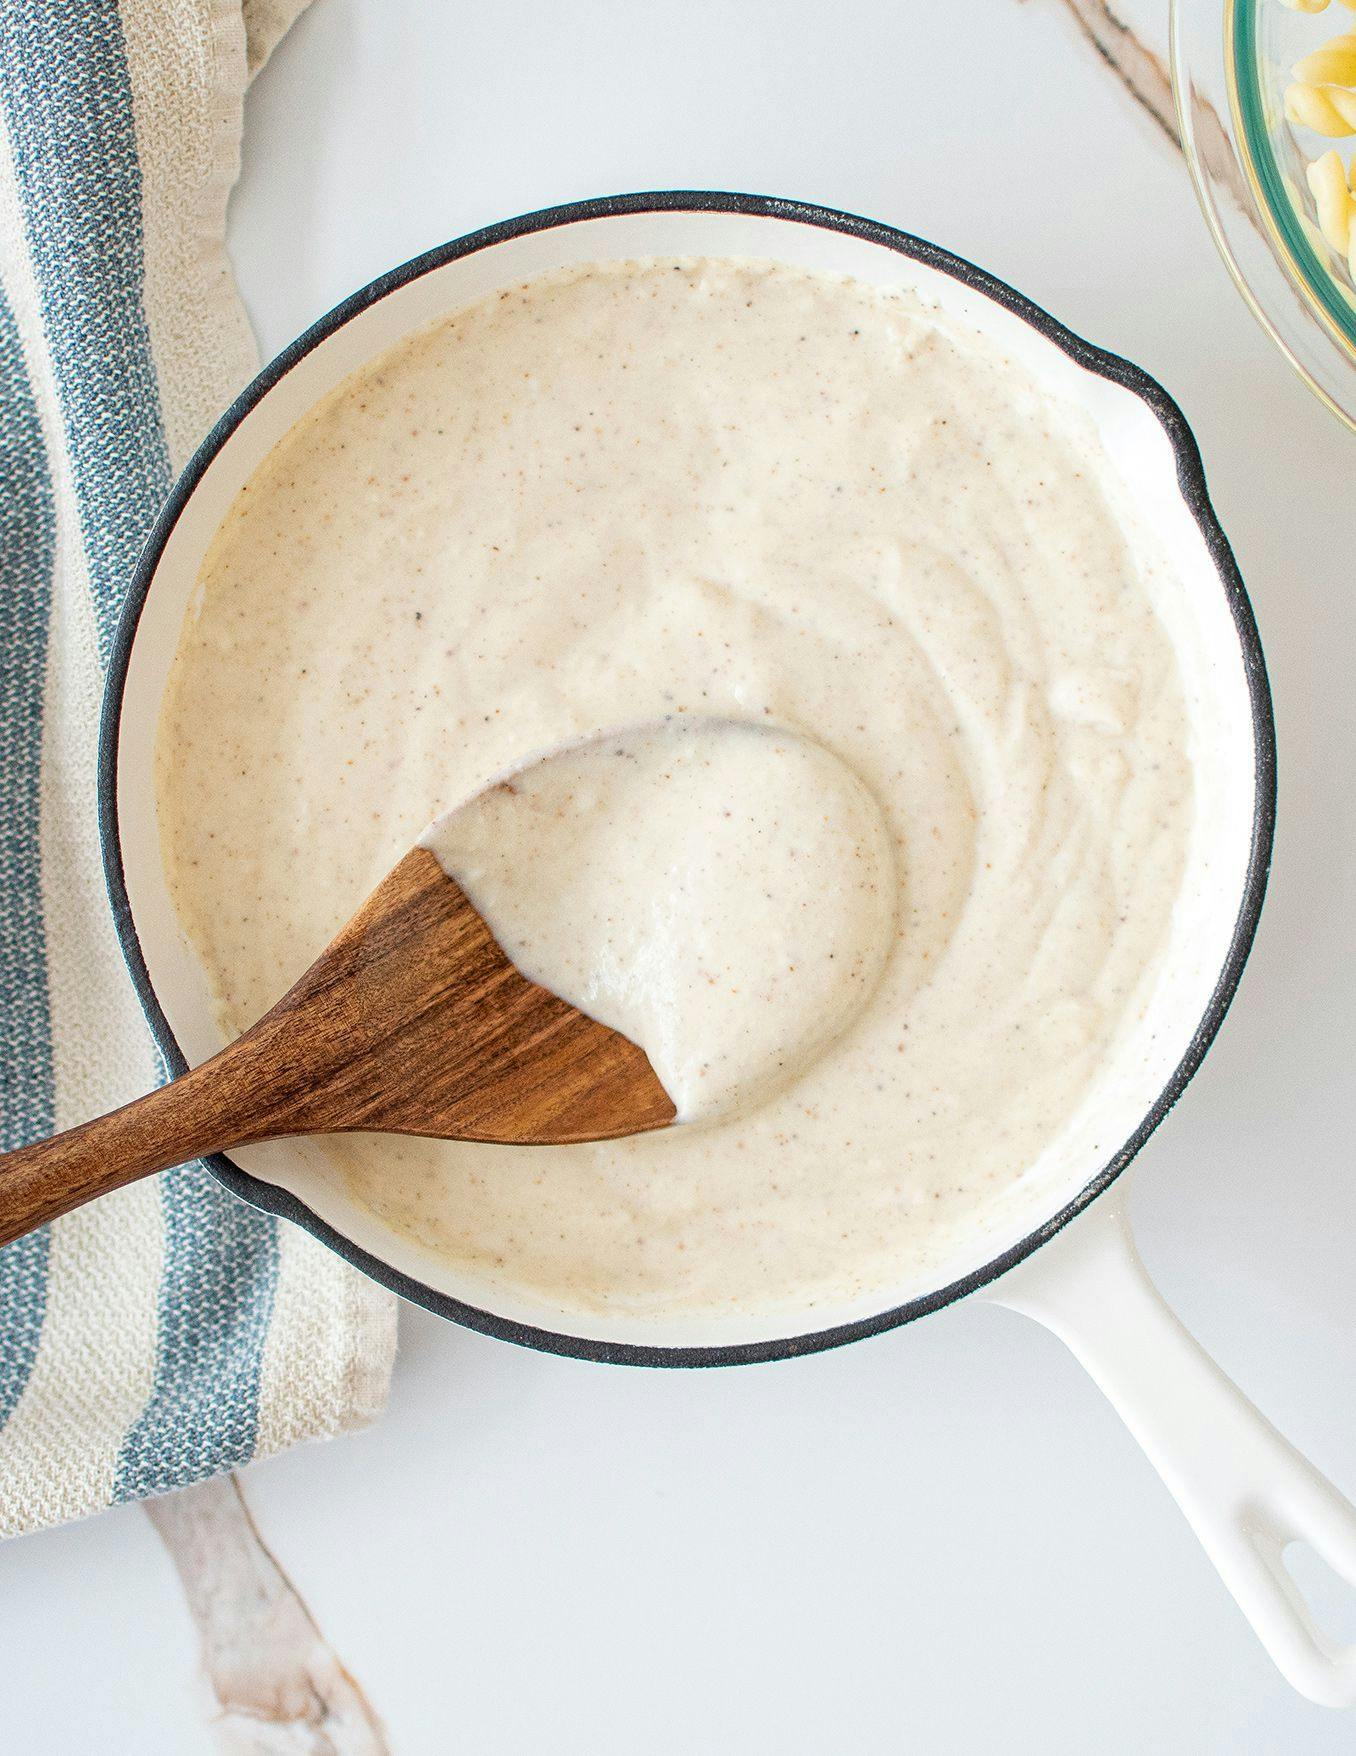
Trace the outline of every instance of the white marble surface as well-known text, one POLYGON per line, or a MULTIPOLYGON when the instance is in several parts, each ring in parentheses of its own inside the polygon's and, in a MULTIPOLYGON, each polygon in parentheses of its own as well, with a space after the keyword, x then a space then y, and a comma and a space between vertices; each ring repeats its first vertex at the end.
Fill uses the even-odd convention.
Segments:
MULTIPOLYGON (((1356 754, 1356 616, 1349 509, 1356 442, 1307 396, 1239 303, 1201 225, 1181 160, 1081 37, 1063 0, 957 0, 941 9, 874 0, 648 3, 318 0, 253 94, 232 241, 266 352, 369 275, 439 239, 524 207, 632 186, 715 185, 796 194, 878 215, 971 255, 1164 379, 1191 417, 1262 623, 1279 707, 1283 806, 1273 892, 1241 998, 1205 1070, 1136 1171, 1136 1215, 1147 1260, 1182 1314, 1260 1405, 1350 1493, 1356 1493, 1355 1182, 1351 1174, 1353 932, 1347 874, 1356 856, 1350 774, 1356 754)), ((787 1366, 690 1375, 631 1373, 525 1354, 408 1311, 390 1413, 370 1434, 290 1455, 247 1474, 244 1486, 264 1535, 381 1716, 395 1756, 818 1756, 818 1752, 1159 1756, 1310 1756, 1352 1748, 1352 1721, 1301 1702, 1277 1678, 1136 1448, 1060 1345, 1013 1314, 964 1306, 877 1341, 787 1366)), ((94 1750, 185 1756, 215 1748, 183 1594, 145 1513, 129 1508, 0 1549, 0 1747, 32 1756, 94 1750)), ((359 1752, 345 1736, 278 1743, 236 1728, 235 1749, 359 1752)), ((1156 3, 1134 10, 1162 35, 1156 3)))

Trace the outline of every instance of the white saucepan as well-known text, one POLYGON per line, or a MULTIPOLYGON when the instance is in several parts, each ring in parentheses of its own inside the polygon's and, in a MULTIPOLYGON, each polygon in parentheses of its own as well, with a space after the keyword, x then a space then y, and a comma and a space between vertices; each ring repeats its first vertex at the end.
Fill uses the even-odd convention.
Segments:
POLYGON ((1230 551, 1210 507, 1197 451, 1181 413, 1157 384, 1124 360, 1086 344, 1005 284, 927 243, 865 220, 789 202, 737 195, 668 193, 587 202, 501 224, 437 249, 368 286, 319 322, 255 380, 204 443, 172 495, 135 579, 112 664, 102 736, 101 809, 108 878, 123 944, 151 1024, 171 1065, 180 1070, 220 1048, 200 965, 173 918, 160 865, 152 753, 167 672, 207 545, 236 493, 275 441, 346 375, 420 325, 495 289, 568 264, 659 254, 718 254, 777 260, 908 288, 981 326, 1059 399, 1076 403, 1096 425, 1115 477, 1110 486, 1129 535, 1147 529, 1172 560, 1156 606, 1176 645, 1190 708, 1197 776, 1197 822, 1165 967, 1142 1026, 1105 1069, 1089 1102, 931 1285, 902 1280, 884 1296, 776 1324, 749 1317, 602 1320, 504 1295, 393 1233, 351 1200, 325 1155, 307 1140, 280 1142, 211 1161, 211 1168, 235 1194, 300 1224, 384 1284, 450 1318, 525 1345, 623 1364, 696 1366, 767 1361, 850 1341, 917 1318, 969 1293, 1023 1310, 1062 1336, 1116 1405, 1184 1510, 1234 1596, 1288 1680, 1316 1702, 1356 1704, 1356 1648, 1337 1649, 1315 1626, 1281 1558, 1288 1542, 1303 1539, 1356 1584, 1356 1512, 1239 1394, 1168 1313, 1144 1275, 1126 1227, 1120 1176, 1196 1070, 1230 1003, 1257 924, 1272 844, 1275 768, 1269 696, 1256 626, 1230 551))

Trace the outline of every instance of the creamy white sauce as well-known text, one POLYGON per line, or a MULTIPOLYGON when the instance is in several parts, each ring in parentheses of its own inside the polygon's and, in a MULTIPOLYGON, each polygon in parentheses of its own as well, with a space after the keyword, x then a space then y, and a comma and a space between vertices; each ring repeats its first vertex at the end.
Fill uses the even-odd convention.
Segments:
MULTIPOLYGON (((668 716, 742 720, 797 734, 858 782, 884 824, 891 895, 836 895, 842 874, 827 856, 820 882, 842 930, 868 944, 867 903, 893 920, 882 967, 825 1031, 815 997, 790 997, 770 1033, 793 1047, 794 1075, 703 1126, 591 1146, 525 1150, 354 1136, 324 1146, 357 1201, 473 1278, 580 1311, 765 1313, 835 1303, 937 1272, 1055 1142, 1144 1011, 1175 904, 1193 812, 1183 691, 1171 644, 1152 610, 1154 562, 1133 559, 1101 483, 1107 468, 1091 426, 1050 399, 988 340, 900 295, 782 266, 688 259, 565 271, 485 300, 401 343, 334 392, 277 446, 241 495, 213 544, 174 666, 159 738, 159 808, 170 893, 232 1031, 275 1000, 428 824, 536 750, 668 716)), ((555 904, 524 874, 519 936, 550 932, 555 904)), ((675 1054, 699 1068, 705 1023, 673 1016, 675 1054)), ((757 1001, 719 1026, 726 1042, 763 1029, 757 1001)), ((664 805, 637 792, 627 807, 648 838, 664 805)))
POLYGON ((859 780, 828 752, 798 736, 753 723, 681 717, 657 726, 627 729, 546 756, 515 771, 441 819, 421 838, 485 917, 499 943, 524 974, 642 1046, 684 1123, 745 1109, 801 1073, 845 1029, 875 989, 890 949, 896 892, 893 852, 881 811, 859 780))

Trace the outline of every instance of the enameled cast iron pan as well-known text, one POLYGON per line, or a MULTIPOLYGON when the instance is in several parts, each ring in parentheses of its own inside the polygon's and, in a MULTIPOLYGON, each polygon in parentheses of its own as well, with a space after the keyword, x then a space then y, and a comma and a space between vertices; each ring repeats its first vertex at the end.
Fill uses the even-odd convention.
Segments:
POLYGON ((275 441, 346 375, 413 329, 492 290, 571 263, 652 255, 730 255, 783 261, 908 289, 980 326, 1056 397, 1076 404, 1097 427, 1129 533, 1147 529, 1172 561, 1157 609, 1175 641, 1191 710, 1197 765, 1198 821, 1165 967, 1142 1028, 1105 1070, 1088 1106, 931 1285, 905 1281, 874 1302, 803 1312, 793 1320, 588 1317, 493 1290, 394 1234, 352 1201, 322 1154, 307 1140, 276 1142, 207 1163, 235 1195, 301 1225, 375 1279, 446 1317, 518 1343, 605 1362, 684 1366, 762 1362, 853 1341, 975 1293, 1030 1313, 1065 1338, 1123 1414, 1191 1521, 1234 1595, 1291 1683, 1322 1703, 1356 1704, 1356 1649, 1336 1649, 1315 1627, 1281 1559, 1287 1542, 1304 1538, 1356 1584, 1356 1514, 1231 1386, 1161 1304, 1139 1265, 1124 1221, 1120 1175, 1178 1098, 1216 1033, 1235 990, 1262 905, 1273 834, 1275 759, 1269 692, 1255 623, 1227 542, 1211 510, 1197 450, 1180 411, 1160 387, 1132 364, 1085 343, 1007 285, 927 242, 860 218, 778 199, 681 191, 588 201, 506 222, 440 247, 371 283, 321 320, 259 375, 209 435, 173 492, 137 571, 113 655, 102 730, 100 808, 107 876, 123 947, 153 1031, 176 1072, 220 1048, 200 967, 171 913, 159 857, 153 781, 153 740, 171 658, 206 547, 238 490, 275 441))

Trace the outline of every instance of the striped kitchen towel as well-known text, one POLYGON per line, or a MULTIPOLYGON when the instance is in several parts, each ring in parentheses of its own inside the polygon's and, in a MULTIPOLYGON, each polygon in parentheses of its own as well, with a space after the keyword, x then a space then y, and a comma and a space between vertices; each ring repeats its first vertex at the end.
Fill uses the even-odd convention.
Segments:
MULTIPOLYGON (((175 471, 258 363, 223 250, 226 198, 237 171, 245 84, 303 0, 218 0, 0 0, 0 1145, 13 1146, 119 1104, 156 1083, 157 1059, 122 964, 102 883, 95 810, 95 736, 101 681, 118 610, 140 547, 175 471)), ((394 1346, 394 1301, 301 1231, 240 1205, 195 1164, 111 1196, 0 1252, 0 1535, 24 1531, 198 1480, 310 1437, 329 1436, 371 1420, 384 1402, 394 1346)))

